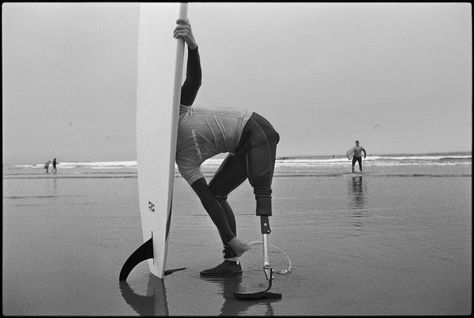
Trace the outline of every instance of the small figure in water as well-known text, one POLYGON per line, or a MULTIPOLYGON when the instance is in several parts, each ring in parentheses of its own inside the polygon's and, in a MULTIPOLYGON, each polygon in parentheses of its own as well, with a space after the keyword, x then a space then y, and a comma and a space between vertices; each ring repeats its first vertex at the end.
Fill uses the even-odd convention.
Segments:
POLYGON ((59 162, 58 163, 55 157, 52 162, 52 167, 53 165, 52 172, 52 173, 56 174, 57 170, 57 165, 59 162))
POLYGON ((354 173, 354 167, 356 162, 360 163, 359 164, 360 171, 362 174, 362 150, 364 153, 364 160, 366 157, 366 151, 363 147, 359 145, 359 141, 357 139, 355 142, 356 146, 347 151, 346 155, 349 160, 351 160, 350 156, 353 155, 352 160, 352 173, 354 173))
POLYGON ((47 175, 49 172, 49 166, 51 162, 51 160, 49 160, 44 164, 44 168, 45 168, 47 175))

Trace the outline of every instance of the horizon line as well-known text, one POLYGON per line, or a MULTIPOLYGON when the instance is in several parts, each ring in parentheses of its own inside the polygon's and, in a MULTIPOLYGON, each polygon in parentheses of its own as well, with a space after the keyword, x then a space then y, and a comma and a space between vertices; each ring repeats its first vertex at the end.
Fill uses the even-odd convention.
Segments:
MULTIPOLYGON (((467 153, 472 155, 472 150, 465 150, 463 151, 456 151, 434 152, 430 152, 410 153, 406 152, 394 153, 368 153, 367 156, 376 156, 399 155, 439 155, 446 154, 463 153, 467 153)), ((287 159, 303 158, 314 157, 331 157, 335 158, 342 157, 346 156, 342 154, 332 155, 305 154, 303 155, 288 155, 280 156, 276 157, 276 160, 287 159)), ((63 160, 63 162, 110 162, 137 161, 137 159, 124 159, 122 160, 73 160, 75 161, 67 160, 63 160)), ((8 165, 31 164, 42 164, 42 161, 31 163, 32 162, 24 162, 20 162, 10 163, 2 162, 2 165, 8 165)), ((225 154, 219 154, 211 158, 219 159, 221 158, 214 158, 217 157, 222 156, 222 160, 225 156, 225 154)), ((62 162, 58 160, 60 164, 62 162)))

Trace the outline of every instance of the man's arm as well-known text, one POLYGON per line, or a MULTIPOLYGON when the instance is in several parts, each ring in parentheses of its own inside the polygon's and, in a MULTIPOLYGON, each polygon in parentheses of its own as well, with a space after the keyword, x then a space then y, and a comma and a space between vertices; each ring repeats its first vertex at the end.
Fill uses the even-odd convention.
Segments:
POLYGON ((221 236, 226 242, 230 241, 234 236, 229 224, 226 218, 222 207, 208 186, 204 178, 200 178, 194 182, 191 186, 194 191, 198 196, 203 206, 215 225, 218 229, 221 236))
POLYGON ((181 89, 181 99, 180 103, 187 106, 191 106, 193 103, 196 97, 201 84, 202 75, 198 45, 195 39, 190 25, 188 19, 178 19, 177 24, 178 24, 174 31, 174 38, 182 38, 188 46, 188 56, 186 72, 186 78, 181 89))
POLYGON ((187 106, 191 106, 196 98, 198 91, 201 85, 202 73, 200 63, 200 58, 198 48, 192 49, 188 48, 188 56, 186 74, 186 78, 182 86, 181 91, 181 99, 180 103, 187 106))
POLYGON ((366 151, 363 147, 362 150, 364 153, 364 158, 366 158, 366 151))

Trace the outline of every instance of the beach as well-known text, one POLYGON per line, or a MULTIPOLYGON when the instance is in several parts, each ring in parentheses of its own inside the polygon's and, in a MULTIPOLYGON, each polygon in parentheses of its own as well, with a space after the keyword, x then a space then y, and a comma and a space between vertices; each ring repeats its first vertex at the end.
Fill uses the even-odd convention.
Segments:
MULTIPOLYGON (((273 214, 270 218, 271 226, 270 242, 285 251, 291 260, 291 272, 284 275, 276 274, 271 291, 283 294, 281 300, 240 301, 233 297, 233 291, 265 290, 267 282, 256 257, 242 257, 243 274, 241 278, 205 279, 199 277, 200 271, 217 265, 222 259, 222 247, 217 231, 196 196, 182 177, 175 178, 173 208, 170 232, 167 269, 187 267, 160 280, 150 274, 146 262, 139 264, 131 273, 126 284, 119 284, 118 278, 121 267, 127 258, 142 242, 136 173, 133 166, 125 165, 94 170, 77 168, 78 174, 59 168, 57 175, 46 174, 40 169, 3 169, 3 238, 2 289, 3 315, 92 315, 96 316, 185 315, 213 316, 218 315, 469 315, 472 311, 472 173, 471 156, 462 163, 438 158, 435 165, 414 158, 415 165, 405 160, 399 164, 367 164, 363 175, 351 175, 349 161, 300 159, 282 160, 277 164, 273 187, 273 214)), ((246 182, 228 197, 235 212, 239 237, 248 242, 261 240, 259 218, 255 216, 255 203, 252 187, 246 182)), ((287 266, 286 259, 273 250, 277 266, 287 266)), ((205 172, 210 176, 215 166, 210 165, 205 172)))

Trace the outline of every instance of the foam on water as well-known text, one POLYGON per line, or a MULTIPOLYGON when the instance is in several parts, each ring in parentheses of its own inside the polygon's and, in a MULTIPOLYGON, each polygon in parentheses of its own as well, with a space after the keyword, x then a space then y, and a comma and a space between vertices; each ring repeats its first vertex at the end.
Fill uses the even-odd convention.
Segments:
MULTIPOLYGON (((440 154, 431 154, 369 155, 362 162, 369 171, 368 175, 376 176, 385 175, 409 175, 413 176, 440 175, 459 175, 463 176, 471 175, 472 153, 442 153, 440 154), (444 169, 455 168, 460 171, 454 173, 445 171, 440 173, 440 168, 444 169)), ((324 156, 313 156, 309 157, 286 157, 278 158, 275 163, 275 176, 337 176, 346 174, 351 163, 346 157, 324 156)), ((107 161, 85 162, 66 162, 59 162, 57 177, 103 177, 136 176, 137 168, 137 161, 107 161)), ((33 163, 35 164, 3 165, 3 176, 8 178, 23 177, 48 177, 53 176, 44 172, 44 163, 33 163)), ((202 170, 205 176, 211 176, 225 159, 222 158, 211 158, 203 163, 202 170)), ((176 167, 176 176, 180 177, 176 167)))

